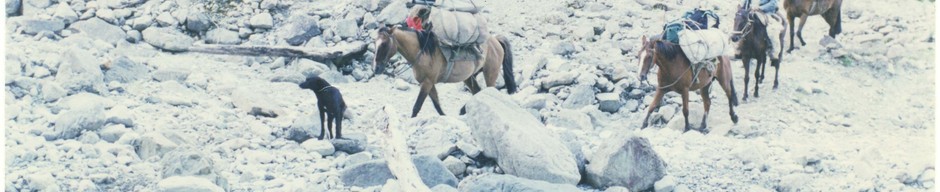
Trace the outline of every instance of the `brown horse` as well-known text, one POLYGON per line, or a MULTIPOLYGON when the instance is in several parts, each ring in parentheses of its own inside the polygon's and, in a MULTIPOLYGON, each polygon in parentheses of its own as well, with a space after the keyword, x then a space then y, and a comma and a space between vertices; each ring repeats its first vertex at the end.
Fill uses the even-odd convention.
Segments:
MULTIPOLYGON (((756 58, 757 62, 754 74, 756 80, 754 93, 754 97, 759 97, 759 85, 764 78, 764 72, 766 69, 766 61, 768 57, 768 53, 772 45, 765 39, 768 37, 767 24, 761 22, 758 18, 758 13, 746 8, 739 6, 734 21, 734 33, 731 38, 736 42, 739 53, 736 57, 741 57, 745 70, 745 91, 742 99, 746 101, 748 97, 748 87, 750 76, 748 76, 751 60, 756 58)), ((771 66, 775 67, 776 71, 773 89, 777 89, 779 84, 779 74, 780 64, 783 53, 783 45, 781 42, 778 52, 769 54, 777 54, 777 59, 771 58, 771 66)), ((784 33, 775 34, 783 43, 784 33)))
POLYGON ((481 90, 476 80, 476 75, 482 72, 487 87, 495 87, 501 68, 507 90, 511 94, 517 91, 512 70, 512 56, 510 44, 506 38, 501 36, 497 37, 492 36, 481 46, 482 52, 482 58, 477 61, 459 61, 454 63, 447 76, 447 66, 443 52, 438 45, 435 35, 428 31, 418 31, 407 28, 400 28, 396 26, 380 28, 375 42, 376 48, 375 57, 373 62, 375 73, 383 72, 390 58, 397 53, 402 55, 412 66, 416 80, 420 83, 421 88, 413 109, 412 117, 417 116, 425 99, 429 94, 435 108, 440 115, 444 115, 440 106, 435 83, 445 83, 464 82, 474 95, 481 90))
POLYGON ((808 17, 814 15, 821 15, 830 26, 829 32, 829 36, 835 38, 837 34, 842 33, 841 20, 841 8, 842 0, 785 0, 784 5, 789 23, 790 33, 790 49, 788 49, 788 53, 795 49, 794 44, 794 25, 795 18, 799 17, 800 21, 799 28, 795 34, 799 39, 802 45, 805 46, 806 44, 802 36, 802 31, 808 17))
POLYGON ((700 131, 707 132, 707 128, 706 121, 711 104, 710 95, 710 87, 713 81, 717 80, 719 84, 723 89, 729 101, 729 114, 733 122, 737 124, 738 118, 734 110, 734 106, 738 105, 738 102, 732 80, 732 73, 730 65, 730 59, 726 56, 721 56, 717 58, 719 63, 714 72, 704 70, 693 78, 698 78, 697 83, 692 83, 691 63, 679 46, 662 40, 661 41, 660 36, 655 36, 649 40, 644 35, 642 38, 642 49, 639 51, 641 64, 640 81, 645 81, 647 74, 654 63, 659 66, 658 81, 659 85, 656 89, 656 95, 649 106, 647 114, 643 121, 642 129, 648 126, 650 114, 657 109, 665 93, 672 91, 679 93, 682 97, 683 105, 682 113, 685 118, 685 131, 690 131, 688 103, 690 90, 699 90, 704 106, 705 113, 702 120, 700 131))

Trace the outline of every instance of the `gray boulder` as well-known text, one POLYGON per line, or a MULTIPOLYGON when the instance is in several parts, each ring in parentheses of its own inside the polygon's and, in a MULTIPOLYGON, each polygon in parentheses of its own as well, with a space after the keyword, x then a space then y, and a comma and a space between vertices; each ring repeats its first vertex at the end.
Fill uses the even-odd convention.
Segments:
POLYGON ((262 13, 251 17, 249 21, 249 24, 252 28, 256 28, 269 29, 273 27, 273 17, 268 13, 262 13))
POLYGON ((67 96, 68 92, 68 90, 67 90, 57 83, 51 81, 47 81, 42 83, 41 93, 42 99, 46 102, 53 102, 63 97, 67 96))
POLYGON ((140 42, 142 39, 142 34, 137 30, 131 30, 127 31, 127 39, 125 39, 129 42, 134 43, 140 42))
MULTIPOLYGON (((389 179, 395 179, 388 167, 387 162, 383 159, 379 159, 357 164, 342 170, 339 173, 341 180, 348 186, 366 187, 383 185, 389 179)), ((445 166, 442 161, 435 157, 427 156, 412 156, 412 160, 417 169, 418 173, 425 185, 430 186, 435 186, 443 184, 455 187, 457 186, 457 179, 445 166)))
POLYGON ((146 29, 142 32, 143 40, 148 43, 158 48, 164 49, 170 51, 184 51, 192 45, 195 40, 189 36, 182 33, 172 28, 165 28, 151 27, 146 29))
POLYGON ((165 27, 174 27, 179 24, 179 22, 172 14, 168 12, 166 12, 159 14, 155 19, 155 20, 160 26, 165 27))
POLYGON ((376 17, 376 21, 380 24, 396 24, 404 22, 410 10, 406 6, 406 1, 394 1, 383 9, 376 17))
POLYGON ((298 46, 302 44, 311 38, 318 35, 322 34, 322 33, 316 19, 313 17, 297 14, 298 15, 293 15, 289 18, 284 26, 279 27, 279 35, 290 45, 294 46, 298 46))
POLYGON ((231 45, 238 44, 242 41, 241 40, 237 32, 222 28, 217 28, 207 32, 206 39, 207 43, 214 44, 227 44, 231 45))
POLYGON ((162 180, 157 183, 157 190, 155 191, 162 192, 222 192, 226 190, 214 184, 210 181, 204 178, 189 176, 176 176, 168 178, 162 180))
POLYGON ((330 140, 334 147, 336 151, 341 151, 350 154, 358 153, 364 151, 366 146, 368 145, 367 138, 365 134, 359 133, 351 133, 347 132, 342 135, 344 137, 330 140))
POLYGON ((126 32, 119 27, 108 23, 105 21, 98 18, 93 18, 85 20, 79 21, 72 24, 68 27, 77 30, 91 38, 111 43, 112 45, 117 44, 120 42, 126 42, 127 37, 126 32))
POLYGON ((186 28, 190 33, 200 34, 204 33, 211 27, 212 23, 211 19, 205 13, 197 12, 191 12, 186 18, 186 28))
POLYGON ((471 176, 464 179, 459 186, 459 191, 464 192, 483 192, 506 191, 520 191, 543 192, 560 192, 583 191, 572 184, 559 184, 536 180, 532 180, 509 175, 491 174, 482 174, 484 175, 471 176))
POLYGON ((126 83, 136 81, 142 79, 147 79, 149 69, 146 65, 132 61, 128 57, 124 56, 119 56, 112 61, 110 66, 104 73, 104 81, 107 82, 116 81, 122 83, 126 83))
POLYGON ((610 113, 615 113, 624 105, 623 102, 621 102, 619 93, 600 93, 596 95, 596 96, 599 106, 599 110, 610 113))
POLYGON ((322 140, 310 139, 301 143, 301 147, 310 152, 316 152, 321 155, 328 156, 332 155, 335 151, 334 147, 330 142, 322 140))
POLYGON ((53 14, 55 18, 60 20, 66 23, 71 23, 77 21, 79 15, 68 5, 69 4, 64 2, 60 2, 56 7, 53 14))
POLYGON ((333 24, 335 25, 334 32, 339 36, 343 38, 353 38, 358 37, 359 34, 357 22, 355 20, 351 19, 342 19, 337 21, 333 24))
POLYGON ((141 16, 130 20, 126 23, 130 24, 131 28, 135 30, 143 30, 152 25, 154 21, 153 17, 149 15, 143 15, 141 16))
POLYGON ((97 2, 99 3, 99 5, 108 7, 114 9, 118 9, 138 5, 147 1, 148 0, 101 0, 97 2))
POLYGON ((622 186, 627 188, 631 191, 640 191, 649 189, 653 187, 655 182, 660 180, 665 176, 666 166, 665 162, 658 156, 647 139, 633 135, 617 136, 611 138, 623 138, 621 139, 611 140, 602 144, 590 160, 590 164, 587 165, 587 173, 586 178, 587 182, 599 188, 604 188, 612 186, 622 186))
POLYGON ((471 139, 468 126, 462 121, 456 118, 443 116, 436 116, 425 118, 415 118, 405 122, 402 126, 404 135, 407 135, 406 144, 417 154, 423 154, 435 156, 441 159, 446 158, 449 154, 457 149, 456 143, 462 141, 471 139))
POLYGON ((23 33, 31 35, 35 35, 43 31, 57 32, 65 28, 65 24, 62 20, 52 19, 54 20, 35 18, 16 18, 16 24, 21 28, 23 33))
POLYGON ((102 102, 103 98, 97 95, 86 93, 81 93, 68 97, 69 102, 65 102, 67 106, 68 110, 59 114, 52 131, 43 133, 44 138, 49 141, 59 139, 72 139, 78 137, 83 131, 96 131, 102 128, 107 120, 104 114, 105 104, 102 102))
POLYGON ((579 85, 571 89, 571 93, 563 102, 561 106, 570 109, 579 109, 583 107, 591 104, 594 100, 594 91, 592 86, 583 85, 579 85))
POLYGON ((162 177, 166 178, 178 176, 193 176, 206 179, 215 185, 222 186, 223 188, 228 187, 227 180, 220 176, 214 165, 212 159, 206 154, 198 150, 181 148, 173 150, 166 153, 161 160, 162 173, 162 177))
MULTIPOLYGON (((321 127, 319 114, 312 114, 310 115, 305 115, 294 119, 291 126, 279 132, 274 133, 276 137, 284 138, 288 140, 294 141, 298 143, 303 143, 312 138, 319 136, 320 127, 321 127)), ((323 155, 330 155, 328 154, 324 154, 320 153, 323 155)))
POLYGON ((140 136, 139 142, 139 146, 137 146, 137 153, 140 158, 144 160, 148 159, 152 157, 163 157, 163 155, 170 151, 177 149, 181 144, 185 144, 185 140, 177 134, 170 132, 166 132, 162 133, 158 132, 150 132, 140 136))
POLYGON ((21 4, 22 4, 21 0, 6 0, 6 14, 9 18, 9 16, 13 16, 21 14, 21 4))
POLYGON ((100 68, 101 61, 94 57, 92 53, 86 50, 73 48, 65 51, 64 58, 58 68, 55 78, 56 82, 69 91, 69 94, 74 94, 80 92, 102 93, 106 91, 103 81, 103 75, 100 68))
POLYGON ((452 156, 448 156, 447 158, 443 160, 444 165, 446 166, 448 170, 456 176, 460 176, 464 175, 466 171, 467 165, 460 160, 452 156))
POLYGON ((488 88, 475 95, 466 105, 466 120, 471 129, 472 134, 483 149, 483 155, 497 159, 498 164, 506 174, 518 176, 523 178, 547 181, 552 183, 577 184, 581 177, 574 156, 554 133, 550 131, 529 113, 509 97, 494 88, 488 88))

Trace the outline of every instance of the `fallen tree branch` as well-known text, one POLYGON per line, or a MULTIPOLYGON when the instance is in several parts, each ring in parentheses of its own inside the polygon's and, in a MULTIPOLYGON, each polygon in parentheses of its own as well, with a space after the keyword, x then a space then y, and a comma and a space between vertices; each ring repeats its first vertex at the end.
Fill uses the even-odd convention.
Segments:
POLYGON ((272 56, 308 58, 317 61, 348 60, 347 56, 361 55, 367 48, 367 43, 356 42, 355 43, 343 44, 329 48, 316 48, 285 46, 270 46, 248 45, 227 45, 207 44, 193 45, 185 51, 202 53, 217 54, 255 56, 272 56))
POLYGON ((395 127, 393 123, 396 122, 390 114, 394 114, 390 106, 384 106, 377 115, 377 128, 383 132, 385 136, 384 146, 386 153, 386 160, 392 175, 398 179, 401 191, 426 192, 431 192, 430 188, 423 183, 408 151, 406 143, 400 132, 395 127))

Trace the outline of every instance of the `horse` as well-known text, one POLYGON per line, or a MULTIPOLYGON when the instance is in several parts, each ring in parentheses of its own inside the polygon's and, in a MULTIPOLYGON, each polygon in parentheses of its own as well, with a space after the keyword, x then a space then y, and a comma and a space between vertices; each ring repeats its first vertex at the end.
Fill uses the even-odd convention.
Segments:
MULTIPOLYGON (((754 72, 755 84, 754 97, 759 97, 759 85, 764 78, 764 74, 766 69, 766 61, 768 57, 768 53, 772 46, 764 37, 768 37, 767 24, 761 22, 758 18, 758 13, 744 7, 739 6, 734 21, 734 32, 731 39, 737 43, 737 48, 739 53, 734 57, 740 57, 745 69, 745 88, 743 100, 747 101, 748 96, 748 92, 747 88, 750 80, 750 76, 748 76, 751 60, 756 58, 757 64, 754 72)), ((773 89, 777 89, 779 84, 779 72, 783 51, 784 45, 781 43, 777 53, 769 53, 778 55, 775 59, 771 57, 771 66, 775 67, 776 72, 774 82, 773 89)), ((777 35, 782 43, 785 34, 781 33, 777 35)), ((786 25, 785 23, 780 25, 786 25)))
POLYGON ((325 130, 330 130, 330 138, 342 138, 341 130, 344 113, 347 107, 338 88, 332 86, 325 80, 317 76, 309 77, 303 82, 299 84, 299 87, 313 91, 317 98, 318 109, 320 114, 321 126, 321 133, 317 140, 322 140, 324 137, 325 130), (335 133, 333 130, 333 126, 334 122, 336 126, 335 133), (324 127, 324 121, 326 124, 324 127))
POLYGON ((728 56, 719 56, 717 68, 714 72, 707 70, 697 74, 698 81, 694 84, 691 72, 691 63, 679 46, 663 40, 658 36, 654 36, 648 40, 646 36, 642 36, 642 47, 638 53, 641 67, 639 77, 641 81, 646 81, 647 75, 653 64, 659 66, 658 79, 659 86, 657 86, 654 98, 648 108, 641 129, 648 127, 650 116, 654 110, 658 109, 665 93, 672 91, 679 93, 682 97, 683 115, 685 119, 685 131, 690 131, 688 103, 690 90, 699 90, 704 106, 705 113, 702 120, 700 131, 707 132, 707 126, 706 121, 711 104, 710 93, 710 87, 713 81, 717 80, 719 84, 723 89, 729 101, 729 116, 735 124, 739 121, 734 109, 738 102, 733 84, 732 73, 728 56))
POLYGON ((475 78, 479 73, 483 73, 486 87, 494 87, 501 70, 508 93, 512 94, 516 92, 517 88, 512 71, 513 61, 511 47, 506 37, 491 35, 481 47, 482 52, 480 60, 474 61, 458 61, 453 64, 448 76, 446 60, 435 36, 432 32, 416 30, 394 26, 386 26, 379 29, 375 43, 376 49, 373 64, 374 72, 377 74, 384 71, 387 64, 392 56, 400 53, 412 66, 415 78, 420 84, 421 88, 412 112, 412 118, 417 116, 426 97, 430 95, 432 103, 439 115, 444 115, 440 106, 435 83, 453 83, 463 81, 469 89, 472 94, 478 93, 481 89, 475 78))
POLYGON ((799 17, 800 21, 799 28, 795 34, 799 39, 802 45, 805 46, 806 44, 802 36, 802 31, 808 17, 814 15, 821 15, 830 26, 829 33, 830 37, 835 38, 837 34, 842 33, 841 18, 841 8, 842 0, 784 0, 784 8, 787 13, 787 18, 789 22, 790 34, 790 49, 787 50, 788 53, 795 49, 794 44, 794 25, 795 18, 799 17))

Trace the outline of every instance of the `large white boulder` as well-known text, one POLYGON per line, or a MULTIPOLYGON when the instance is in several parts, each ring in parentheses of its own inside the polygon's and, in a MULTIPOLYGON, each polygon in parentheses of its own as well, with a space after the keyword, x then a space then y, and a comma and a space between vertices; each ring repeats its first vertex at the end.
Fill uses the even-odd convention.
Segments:
POLYGON ((471 129, 472 134, 483 149, 483 155, 497 159, 498 166, 508 174, 526 178, 564 184, 577 184, 581 177, 574 156, 560 140, 558 136, 549 130, 535 118, 507 95, 494 88, 488 88, 475 95, 466 105, 466 120, 471 129))

